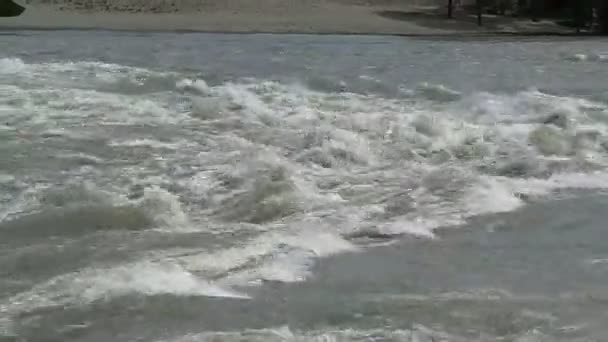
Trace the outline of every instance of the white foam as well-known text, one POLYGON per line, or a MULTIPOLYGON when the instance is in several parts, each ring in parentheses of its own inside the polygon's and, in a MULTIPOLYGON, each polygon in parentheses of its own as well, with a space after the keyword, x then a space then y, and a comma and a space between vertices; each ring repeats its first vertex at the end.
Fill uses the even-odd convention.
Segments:
POLYGON ((54 128, 50 128, 45 130, 38 135, 46 138, 53 138, 60 137, 69 139, 80 140, 85 140, 91 137, 85 132, 75 130, 71 130, 67 128, 59 127, 54 128))
POLYGON ((441 302, 464 301, 473 301, 477 302, 481 301, 496 302, 500 301, 505 302, 546 302, 551 300, 549 296, 525 296, 515 295, 503 289, 487 288, 480 288, 478 289, 472 288, 465 291, 444 292, 430 295, 394 293, 376 293, 366 294, 361 297, 366 301, 373 302, 441 302))
POLYGON ((500 179, 505 184, 509 184, 514 191, 524 194, 534 196, 545 196, 556 190, 577 190, 581 189, 594 190, 603 190, 608 189, 608 173, 599 171, 590 173, 559 173, 552 176, 547 179, 500 179))
POLYGON ((96 156, 84 153, 61 153, 57 155, 58 158, 67 159, 76 161, 77 160, 83 163, 96 164, 102 164, 105 160, 101 158, 96 156))
POLYGON ((29 213, 34 212, 40 209, 41 204, 38 198, 37 199, 38 194, 42 192, 48 188, 48 186, 43 184, 37 184, 26 189, 14 198, 10 203, 0 210, 0 222, 13 219, 22 215, 25 215, 29 213))
POLYGON ((461 93, 452 89, 451 89, 444 85, 440 84, 434 84, 425 82, 420 84, 416 91, 417 94, 426 98, 430 100, 447 101, 452 101, 457 100, 461 98, 461 93))
POLYGON ((215 341, 219 340, 224 341, 280 342, 278 341, 304 342, 309 341, 313 342, 356 341, 380 340, 384 341, 417 342, 447 341, 456 342, 470 342, 470 339, 464 338, 418 324, 414 324, 411 329, 387 329, 365 330, 348 329, 340 330, 329 329, 323 330, 301 331, 293 330, 286 326, 264 329, 236 331, 210 331, 199 333, 190 334, 169 339, 159 340, 155 342, 186 342, 215 341))
POLYGON ((186 141, 182 141, 166 142, 145 138, 140 139, 120 140, 111 141, 108 146, 119 147, 148 147, 158 149, 176 150, 187 146, 191 144, 186 141))
POLYGON ((196 276, 177 265, 168 263, 138 262, 105 268, 90 268, 56 277, 36 286, 30 290, 13 296, 0 304, 0 314, 14 316, 36 309, 48 307, 85 305, 102 300, 110 300, 121 296, 138 294, 147 296, 162 295, 187 296, 222 297, 245 299, 249 296, 231 290, 222 288, 196 276))
POLYGON ((127 198, 114 191, 103 189, 91 182, 86 182, 82 183, 76 182, 72 182, 59 187, 45 187, 36 189, 31 193, 38 202, 40 206, 48 206, 65 207, 76 206, 97 205, 101 206, 124 205, 128 203, 127 198))
POLYGON ((26 67, 26 65, 21 59, 17 58, 0 58, 0 74, 17 74, 23 71, 26 67))
POLYGON ((608 61, 608 55, 604 52, 600 52, 598 53, 578 53, 570 55, 565 55, 565 59, 576 62, 582 62, 586 61, 597 62, 603 62, 608 61))
POLYGON ((222 249, 212 253, 195 251, 185 256, 177 257, 176 261, 187 269, 193 272, 206 274, 211 277, 221 279, 221 283, 231 285, 256 283, 261 280, 269 280, 285 282, 295 282, 304 280, 310 275, 310 271, 319 257, 326 257, 338 253, 356 251, 357 247, 335 234, 325 232, 307 225, 295 225, 285 232, 272 232, 263 234, 251 240, 234 247, 222 249))
POLYGON ((381 83, 382 81, 372 76, 368 75, 359 75, 359 77, 358 78, 362 80, 369 81, 377 83, 381 83))
POLYGON ((122 193, 117 189, 103 189, 89 182, 70 184, 59 187, 55 187, 47 185, 41 185, 28 188, 0 213, 0 220, 12 219, 47 209, 51 207, 71 208, 78 207, 132 207, 141 212, 155 224, 146 228, 166 230, 173 232, 192 231, 193 228, 187 213, 184 209, 179 197, 156 185, 151 185, 144 187, 140 198, 130 200, 127 193, 122 193))
MULTIPOLYGON (((437 206, 429 207, 421 206, 421 210, 430 212, 432 217, 423 216, 403 222, 398 222, 385 232, 402 232, 432 237, 432 230, 441 227, 454 226, 465 222, 467 218, 481 215, 515 211, 525 204, 521 198, 522 194, 532 198, 548 196, 554 191, 561 190, 594 189, 599 190, 608 188, 608 174, 601 172, 588 173, 566 173, 556 174, 546 179, 531 178, 527 179, 500 177, 479 176, 466 190, 463 196, 456 202, 445 202, 437 206)), ((414 218, 419 213, 414 213, 414 218)))
POLYGON ((594 55, 594 60, 601 61, 599 62, 604 62, 608 61, 608 53, 601 53, 594 55))
POLYGON ((219 118, 226 114, 227 110, 226 108, 228 105, 224 99, 217 97, 194 97, 191 99, 192 103, 191 115, 194 117, 205 120, 214 120, 219 118))
MULTIPOLYGON (((229 83, 222 86, 217 89, 221 94, 229 99, 235 106, 247 109, 248 110, 241 112, 249 117, 248 118, 258 121, 261 119, 270 120, 276 120, 278 113, 261 99, 260 96, 255 93, 257 85, 251 86, 240 84, 229 83)), ((274 84, 265 84, 263 83, 259 86, 269 86, 273 88, 274 84)))
POLYGON ((98 123, 124 124, 160 122, 165 123, 174 123, 185 119, 178 112, 170 110, 162 103, 162 96, 153 99, 142 96, 132 96, 108 93, 94 90, 80 89, 71 89, 55 88, 52 83, 41 89, 26 90, 14 87, 8 90, 12 96, 25 102, 25 105, 13 107, 14 113, 19 113, 25 118, 29 118, 35 123, 49 125, 49 121, 72 125, 76 124, 81 125, 83 117, 97 120, 98 123))
POLYGON ((0 184, 2 184, 11 183, 15 181, 15 176, 10 174, 2 173, 0 173, 0 184))
POLYGON ((313 223, 305 223, 292 226, 291 228, 297 231, 298 233, 287 235, 287 237, 281 238, 280 241, 299 248, 313 252, 317 257, 325 257, 336 254, 357 250, 357 248, 342 238, 330 232, 323 230, 322 226, 318 225, 316 227, 311 224, 313 223))
POLYGON ((99 86, 109 92, 114 92, 123 90, 139 92, 138 88, 145 91, 163 90, 163 81, 176 78, 176 73, 156 71, 148 69, 130 66, 94 61, 69 61, 34 63, 25 63, 19 58, 5 58, 0 60, 0 75, 13 76, 18 75, 19 84, 34 84, 44 82, 44 89, 55 88, 66 91, 74 89, 95 89, 99 86), (144 87, 150 80, 153 88, 148 89, 144 87))
POLYGON ((589 259, 584 262, 591 265, 608 265, 608 258, 595 258, 593 259, 589 259))
MULTIPOLYGON (((117 78, 158 76, 154 72, 116 65, 108 66, 101 63, 74 63, 23 64, 17 85, 0 85, 0 92, 9 104, 7 113, 13 115, 18 114, 21 119, 27 118, 34 123, 48 125, 52 122, 61 124, 65 127, 82 125, 82 119, 86 118, 101 124, 106 123, 118 124, 162 122, 167 123, 174 123, 188 118, 185 113, 177 108, 168 108, 167 103, 169 94, 165 93, 146 95, 118 94, 94 88, 101 78, 91 76, 90 68, 95 72, 109 73, 109 77, 117 78), (21 83, 25 83, 29 85, 25 88, 21 83), (9 105, 16 102, 20 105, 9 105), (45 87, 37 87, 40 83, 45 87)), ((6 66, 10 64, 21 65, 18 60, 2 59, 4 66, 11 70, 20 68, 6 66)), ((0 108, 4 109, 3 103, 0 108)))
POLYGON ((186 79, 182 79, 176 83, 176 88, 180 90, 185 91, 192 92, 196 94, 205 95, 210 94, 210 88, 205 81, 200 79, 194 80, 186 79))
POLYGON ((469 189, 464 197, 463 201, 465 209, 465 213, 471 216, 494 213, 507 212, 513 211, 519 208, 523 205, 523 201, 516 197, 513 189, 507 184, 501 183, 499 179, 488 177, 481 177, 476 184, 469 189))
POLYGON ((287 250, 273 253, 271 258, 253 272, 248 272, 249 281, 260 279, 265 280, 288 282, 297 282, 302 281, 311 276, 311 272, 317 258, 324 257, 340 253, 356 251, 356 247, 349 243, 343 239, 331 234, 306 231, 307 232, 280 239, 282 248, 287 244, 287 250))
POLYGON ((467 108, 473 112, 463 113, 468 119, 471 114, 475 114, 474 120, 481 123, 494 124, 500 123, 504 124, 537 122, 544 119, 549 115, 554 114, 564 115, 575 119, 585 114, 582 109, 592 107, 601 106, 601 104, 578 98, 556 96, 543 93, 535 89, 531 89, 513 94, 496 94, 483 92, 477 93, 463 99, 461 104, 465 107, 460 110, 466 111, 467 108))
POLYGON ((185 212, 178 196, 169 192, 168 191, 157 186, 144 188, 144 193, 142 199, 136 200, 136 204, 144 211, 145 215, 152 218, 154 222, 162 227, 170 228, 173 230, 187 229, 191 226, 188 216, 185 212))
POLYGON ((536 329, 532 329, 532 330, 527 332, 520 336, 516 337, 513 341, 514 342, 541 342, 546 341, 550 338, 548 336, 540 332, 540 331, 536 329))
POLYGON ((221 288, 203 280, 175 265, 167 264, 161 265, 146 263, 135 263, 137 264, 116 267, 106 270, 94 271, 81 277, 77 280, 79 287, 84 287, 84 291, 78 291, 83 299, 89 302, 102 298, 108 295, 117 296, 132 293, 137 293, 148 295, 168 294, 182 296, 201 296, 218 297, 249 298, 242 294, 221 288))
MULTIPOLYGON (((307 278, 316 258, 357 249, 340 236, 368 230, 389 235, 410 234, 433 239, 435 228, 462 224, 471 216, 516 210, 524 204, 519 195, 546 196, 555 190, 571 188, 601 189, 608 187, 608 176, 588 171, 586 162, 599 169, 608 166, 603 143, 608 135, 608 126, 590 114, 607 110, 605 105, 579 98, 549 95, 534 89, 506 94, 484 92, 467 95, 441 85, 422 84, 405 99, 341 92, 324 93, 299 86, 259 80, 249 80, 210 86, 202 80, 182 78, 170 92, 141 96, 78 88, 89 70, 113 78, 122 74, 155 73, 149 70, 92 62, 70 64, 23 64, 32 83, 45 76, 44 87, 26 90, 15 86, 3 86, 0 91, 24 106, 6 105, 29 120, 25 125, 60 122, 52 127, 81 127, 84 118, 96 123, 105 134, 104 125, 171 125, 180 135, 185 128, 188 138, 127 137, 111 135, 110 147, 150 147, 158 160, 120 167, 121 183, 145 188, 138 199, 126 200, 126 189, 106 189, 117 196, 109 204, 121 203, 142 210, 159 228, 174 232, 197 229, 192 222, 205 222, 216 233, 246 230, 248 239, 231 241, 218 251, 197 251, 187 257, 174 258, 188 271, 219 279, 228 284, 260 280, 297 281, 307 278), (498 169, 524 159, 533 166, 507 178, 498 169), (538 165, 568 164, 568 171, 546 168, 552 176, 541 180, 533 170, 538 165), (556 133, 532 146, 531 133, 544 128, 556 133), (579 144, 572 142, 592 128, 595 132, 579 144), (77 80, 57 79, 57 73, 74 74, 77 80), (390 201, 399 195, 411 201, 390 201), (191 148, 200 144, 200 154, 191 148)), ((27 204, 17 212, 41 207, 27 204)))
POLYGON ((282 252, 276 252, 272 255, 271 259, 267 261, 258 268, 244 272, 240 272, 235 275, 228 276, 229 282, 235 282, 238 278, 238 283, 244 282, 253 283, 262 280, 266 281, 291 282, 300 282, 310 277, 312 268, 315 263, 315 255, 311 251, 301 250, 293 250, 282 252))
POLYGON ((572 61, 586 61, 590 58, 589 57, 587 54, 581 53, 575 53, 577 54, 567 55, 565 58, 572 61))
POLYGON ((206 181, 207 187, 201 189, 216 195, 204 197, 209 199, 213 205, 213 214, 226 220, 263 224, 283 219, 302 213, 312 211, 323 206, 331 206, 341 203, 342 199, 334 193, 328 192, 321 192, 308 176, 302 173, 302 169, 298 165, 279 155, 275 149, 256 148, 249 150, 250 142, 245 142, 244 151, 228 157, 226 161, 227 165, 209 174, 215 179, 206 181))
POLYGON ((127 66, 113 63, 108 63, 96 61, 68 61, 64 62, 56 62, 36 64, 30 64, 33 66, 43 66, 49 69, 65 72, 74 72, 91 70, 104 71, 114 73, 123 73, 131 71, 148 72, 150 71, 146 69, 131 66, 127 66))
POLYGON ((445 220, 437 222, 431 219, 427 219, 415 218, 411 220, 405 217, 387 224, 383 224, 378 227, 378 232, 383 234, 394 235, 408 234, 410 235, 427 238, 435 238, 433 231, 435 229, 442 226, 446 226, 451 225, 445 220))

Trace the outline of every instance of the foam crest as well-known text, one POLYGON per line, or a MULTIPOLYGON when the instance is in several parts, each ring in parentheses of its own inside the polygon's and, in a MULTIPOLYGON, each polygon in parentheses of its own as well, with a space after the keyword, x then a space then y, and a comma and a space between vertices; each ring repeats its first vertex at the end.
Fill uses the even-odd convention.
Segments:
POLYGON ((116 267, 108 270, 95 271, 79 276, 75 283, 78 288, 83 288, 85 291, 69 291, 73 293, 80 293, 81 298, 87 302, 91 302, 109 296, 119 296, 134 293, 146 295, 152 295, 167 294, 181 296, 197 296, 220 297, 247 298, 247 296, 228 290, 223 289, 199 278, 175 265, 167 264, 135 263, 137 264, 116 267))
POLYGON ((0 222, 7 221, 33 211, 40 205, 33 195, 37 190, 32 188, 22 191, 16 198, 12 198, 0 211, 0 222))
POLYGON ((563 55, 563 58, 570 61, 575 62, 604 62, 608 61, 608 54, 604 52, 600 52, 594 53, 591 52, 587 53, 577 53, 568 55, 568 54, 563 55))
POLYGON ((596 258, 592 259, 584 260, 586 261, 584 262, 590 265, 600 265, 600 266, 604 265, 608 265, 608 258, 596 258))
POLYGON ((200 95, 206 95, 210 93, 210 88, 204 80, 196 79, 198 80, 182 79, 176 83, 176 88, 179 90, 188 92, 200 95))
MULTIPOLYGON (((524 205, 526 199, 551 195, 552 191, 575 188, 604 189, 608 184, 603 171, 607 165, 608 130, 605 104, 580 98, 551 95, 533 89, 514 93, 463 93, 439 84, 424 83, 398 99, 333 90, 325 92, 298 85, 252 79, 212 85, 189 75, 165 79, 171 82, 169 88, 153 94, 114 93, 106 89, 81 89, 89 73, 113 79, 127 75, 164 77, 155 71, 101 63, 78 62, 48 65, 24 64, 29 72, 50 76, 74 74, 76 80, 56 79, 51 87, 28 89, 21 84, 3 86, 0 91, 10 99, 0 104, 29 119, 21 125, 32 127, 52 120, 60 127, 79 127, 84 118, 100 124, 100 134, 110 133, 110 152, 101 160, 87 162, 99 168, 113 168, 111 153, 117 152, 121 186, 132 186, 129 195, 122 189, 108 189, 115 197, 84 193, 45 195, 45 204, 26 198, 19 199, 23 208, 8 211, 14 216, 48 206, 86 205, 130 208, 151 221, 150 227, 177 232, 200 220, 218 232, 247 232, 217 250, 194 251, 194 255, 174 258, 188 271, 235 285, 262 280, 299 281, 307 277, 317 258, 356 249, 350 241, 359 242, 361 237, 385 241, 404 233, 434 239, 434 229, 461 224, 473 216, 512 211, 524 205), (132 149, 143 154, 146 160, 125 160, 124 153, 132 149), (153 127, 142 134, 142 125, 153 127)), ((64 131, 55 140, 67 137, 64 131)))
POLYGON ((443 221, 435 221, 432 219, 424 219, 418 218, 408 219, 406 216, 389 223, 383 224, 377 227, 377 231, 368 233, 367 235, 372 236, 379 234, 382 236, 397 236, 405 234, 432 239, 435 238, 434 229, 452 224, 452 222, 448 222, 444 219, 443 221))
POLYGON ((432 230, 438 226, 458 224, 470 216, 515 210, 524 204, 519 196, 526 186, 519 187, 502 180, 502 176, 533 178, 554 175, 558 179, 564 164, 573 169, 583 168, 585 162, 603 163, 604 150, 601 144, 606 128, 604 124, 594 125, 593 131, 588 128, 593 119, 588 114, 606 107, 602 104, 582 99, 550 95, 534 90, 510 94, 477 93, 466 97, 456 94, 436 112, 431 112, 424 103, 407 104, 374 97, 351 94, 332 95, 269 84, 251 93, 263 98, 269 93, 273 95, 273 100, 254 107, 279 111, 283 102, 307 105, 317 103, 324 110, 315 115, 307 111, 295 116, 294 124, 310 126, 299 146, 303 150, 295 156, 296 161, 304 164, 310 162, 328 169, 325 175, 347 170, 355 165, 396 164, 392 157, 402 158, 401 150, 417 164, 407 163, 403 167, 421 172, 406 173, 402 177, 414 177, 436 164, 448 165, 457 172, 447 178, 435 179, 427 201, 421 202, 414 212, 390 224, 378 224, 388 233, 410 233, 432 237, 432 230), (546 156, 565 156, 563 161, 547 161, 546 156), (523 154, 528 158, 524 163, 516 163, 523 154), (331 116, 330 124, 323 120, 331 116))
MULTIPOLYGON (((339 183, 364 184, 370 180, 360 177, 374 167, 389 168, 375 178, 379 185, 397 178, 413 183, 436 165, 449 165, 456 173, 447 177, 426 177, 429 200, 394 222, 372 222, 388 232, 408 232, 431 237, 433 227, 471 216, 516 209, 522 203, 516 195, 521 189, 506 187, 500 177, 525 178, 559 174, 565 165, 572 170, 582 170, 587 163, 604 164, 605 124, 591 125, 595 120, 587 112, 597 112, 604 105, 581 99, 552 96, 533 90, 511 94, 480 93, 464 96, 439 86, 421 85, 423 89, 450 93, 453 99, 430 109, 425 94, 406 101, 346 93, 327 94, 274 82, 229 83, 212 87, 199 80, 183 79, 175 87, 191 95, 194 110, 207 111, 203 119, 213 121, 212 130, 230 128, 230 134, 219 135, 214 143, 227 157, 205 152, 200 157, 217 164, 207 173, 204 186, 192 188, 206 201, 210 213, 224 221, 263 224, 294 219, 303 213, 312 214, 325 205, 340 207, 361 196, 379 197, 374 188, 362 195, 354 188, 341 187, 339 183), (547 161, 546 156, 564 157, 562 161, 547 161), (342 179, 333 186, 327 186, 327 179, 342 179), (204 100, 203 108, 194 108, 197 100, 204 100), (254 158, 252 151, 265 151, 254 158), (515 163, 526 155, 525 163, 515 163), (438 215, 431 215, 433 210, 442 210, 438 215), (491 193, 502 194, 494 198, 491 193), (358 194, 349 198, 348 193, 358 194)), ((178 151, 184 147, 181 140, 168 143, 145 138, 112 141, 110 146, 145 147, 178 151)), ((177 205, 167 205, 163 210, 169 217, 154 219, 163 224, 186 225, 184 210, 177 205)), ((131 107, 133 117, 149 115, 146 103, 155 106, 159 104, 144 101, 140 114, 131 107)), ((161 203, 179 203, 166 197, 161 203)), ((146 202, 153 208, 155 201, 146 202)))
POLYGON ((226 114, 228 105, 221 98, 215 97, 195 97, 191 99, 192 102, 191 115, 196 118, 204 120, 215 120, 220 118, 226 114))
POLYGON ((568 97, 563 97, 546 94, 534 89, 511 94, 507 94, 477 93, 463 100, 464 105, 472 110, 472 114, 476 115, 475 119, 483 123, 521 123, 542 122, 553 117, 575 120, 584 118, 585 109, 591 108, 595 108, 603 105, 583 99, 568 97))
POLYGON ((15 181, 15 176, 10 174, 2 173, 0 173, 0 185, 2 184, 6 184, 11 183, 15 181))
POLYGON ((3 210, 0 220, 10 219, 42 211, 48 207, 56 207, 85 206, 89 205, 94 206, 106 206, 120 203, 121 204, 127 203, 124 199, 112 193, 101 190, 91 183, 82 183, 84 184, 73 185, 57 188, 44 184, 33 186, 26 189, 14 200, 7 210, 3 210))
MULTIPOLYGON (((164 72, 130 66, 93 61, 70 61, 35 63, 24 63, 18 59, 13 60, 5 59, 4 63, 7 71, 0 74, 11 78, 9 82, 29 89, 38 88, 42 84, 42 89, 56 88, 63 92, 82 92, 86 90, 117 95, 139 95, 152 94, 156 96, 171 91, 178 75, 171 72, 164 72)), ((31 101, 37 107, 41 105, 41 100, 46 101, 45 96, 37 96, 43 98, 31 101)))
POLYGON ((598 53, 593 56, 593 59, 600 62, 608 62, 608 53, 598 53))
POLYGON ((91 165, 102 164, 106 161, 104 159, 91 155, 84 153, 61 153, 56 156, 60 158, 72 161, 72 162, 76 162, 81 165, 91 165))
POLYGON ((260 281, 267 280, 286 282, 295 282, 305 280, 310 274, 311 268, 315 265, 316 259, 340 253, 355 251, 359 248, 334 233, 323 231, 308 224, 297 224, 289 227, 287 232, 270 232, 262 234, 238 246, 227 248, 212 253, 201 252, 175 258, 176 262, 193 272, 202 273, 219 281, 224 284, 254 284, 260 281))
POLYGON ((497 179, 488 177, 480 177, 477 183, 469 188, 463 200, 465 213, 472 216, 513 211, 521 207, 524 203, 520 198, 516 197, 515 190, 507 184, 501 182, 497 179))
POLYGON ((186 335, 166 340, 162 340, 157 342, 194 342, 211 340, 216 341, 225 341, 229 342, 233 341, 272 342, 284 341, 295 342, 318 342, 341 341, 361 341, 374 340, 389 341, 412 342, 423 342, 442 341, 463 342, 471 340, 465 338, 452 335, 442 331, 432 329, 415 323, 411 329, 395 330, 386 329, 368 330, 344 329, 346 330, 331 330, 295 331, 286 326, 271 328, 254 330, 206 332, 186 335))
POLYGON ((90 268, 56 277, 36 286, 30 290, 13 296, 0 304, 0 313, 13 317, 37 309, 64 306, 74 306, 87 305, 97 301, 107 300, 128 295, 141 295, 150 296, 159 295, 225 297, 246 299, 248 296, 229 289, 225 289, 198 277, 176 265, 167 263, 136 262, 107 268, 90 268))
POLYGON ((157 149, 177 150, 181 148, 192 145, 186 141, 181 141, 165 142, 157 140, 145 138, 139 138, 141 139, 123 140, 118 140, 110 142, 108 146, 119 147, 147 147, 157 149))
POLYGON ((27 78, 43 75, 54 74, 58 76, 63 74, 72 76, 76 80, 78 80, 86 75, 92 75, 99 79, 115 81, 127 76, 131 77, 134 82, 143 77, 150 76, 169 76, 173 73, 155 71, 139 67, 122 65, 113 63, 108 63, 96 61, 68 61, 54 62, 32 63, 25 63, 21 58, 0 58, 0 72, 4 71, 8 73, 22 72, 27 71, 20 76, 27 78))
POLYGON ((66 88, 52 84, 40 89, 28 90, 14 86, 6 88, 7 96, 12 98, 11 103, 22 103, 18 106, 11 105, 11 112, 20 114, 22 119, 28 118, 30 124, 48 125, 52 122, 70 126, 80 122, 84 118, 93 119, 102 124, 126 125, 136 123, 151 123, 155 122, 168 124, 179 122, 186 118, 177 111, 169 109, 161 95, 153 98, 110 93, 97 90, 66 88))
POLYGON ((50 187, 41 192, 36 192, 34 194, 41 206, 67 207, 74 206, 100 206, 123 205, 127 203, 125 198, 113 192, 104 190, 89 182, 81 184, 74 184, 63 187, 50 187))
POLYGON ((588 55, 584 53, 575 53, 577 54, 567 55, 566 54, 565 59, 576 62, 586 61, 589 59, 589 55, 588 55))
POLYGON ((43 216, 47 214, 51 215, 58 210, 62 210, 62 219, 81 224, 88 224, 92 226, 122 228, 127 229, 133 225, 138 228, 158 228, 176 231, 187 229, 191 226, 189 218, 178 196, 154 185, 142 188, 140 195, 133 198, 121 193, 115 189, 109 190, 102 189, 91 183, 83 183, 60 187, 44 186, 30 188, 23 192, 8 208, 2 212, 1 221, 29 217, 33 220, 36 214, 43 216), (102 215, 106 215, 104 222, 93 222, 102 215))
POLYGON ((190 226, 189 218, 185 212, 178 196, 156 186, 144 188, 143 197, 135 202, 142 209, 147 216, 152 218, 157 225, 173 229, 186 228, 190 226))
POLYGON ((446 102, 459 100, 462 96, 459 92, 449 88, 444 85, 438 84, 425 83, 420 84, 414 93, 416 96, 425 98, 429 100, 446 102))
MULTIPOLYGON (((305 232, 288 237, 281 238, 278 251, 275 250, 270 258, 263 263, 259 268, 249 272, 245 272, 249 281, 261 279, 261 280, 287 282, 297 282, 302 281, 311 276, 312 268, 316 264, 316 259, 336 254, 355 251, 356 247, 340 237, 328 233, 316 232, 309 229, 305 232)), ((231 279, 242 277, 242 273, 228 277, 231 279)))
POLYGON ((258 85, 252 85, 228 83, 218 89, 222 95, 228 98, 235 109, 245 108, 247 110, 240 113, 247 115, 250 119, 254 114, 256 121, 266 125, 272 125, 277 118, 277 112, 263 100, 264 99, 255 92, 260 90, 258 85))
POLYGON ((556 174, 546 179, 510 179, 505 181, 511 184, 519 192, 533 196, 545 196, 556 190, 603 190, 608 189, 608 173, 598 171, 596 172, 586 173, 580 172, 556 174))
POLYGON ((217 205, 216 214, 226 220, 262 224, 278 220, 297 213, 310 211, 319 205, 331 203, 340 199, 330 194, 326 196, 320 193, 316 186, 301 176, 296 167, 287 160, 275 154, 272 150, 258 151, 257 155, 245 155, 239 154, 240 161, 235 165, 216 173, 216 188, 210 190, 223 194, 214 198, 217 205))
POLYGON ((17 58, 0 58, 0 75, 5 74, 17 74, 25 70, 27 66, 26 65, 21 59, 17 58))
POLYGON ((58 71, 66 72, 89 71, 102 71, 112 73, 126 73, 130 71, 145 72, 150 72, 149 70, 142 68, 111 63, 95 61, 67 61, 65 62, 56 62, 37 64, 31 64, 35 66, 43 66, 58 71))

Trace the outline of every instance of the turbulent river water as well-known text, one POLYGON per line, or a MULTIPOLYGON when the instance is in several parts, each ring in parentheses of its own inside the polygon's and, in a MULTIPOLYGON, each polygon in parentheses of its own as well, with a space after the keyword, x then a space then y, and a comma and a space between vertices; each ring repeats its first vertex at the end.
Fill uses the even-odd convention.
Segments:
POLYGON ((605 341, 608 337, 608 213, 608 59, 608 40, 428 40, 391 37, 126 33, 89 31, 23 32, 0 33, 0 341, 605 341))

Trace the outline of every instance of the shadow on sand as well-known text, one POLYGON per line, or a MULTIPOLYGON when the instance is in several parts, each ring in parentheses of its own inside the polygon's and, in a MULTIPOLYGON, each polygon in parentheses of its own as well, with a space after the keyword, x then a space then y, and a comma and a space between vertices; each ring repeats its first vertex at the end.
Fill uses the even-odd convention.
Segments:
MULTIPOLYGON (((476 18, 474 14, 470 14, 465 12, 459 13, 452 19, 448 19, 445 13, 440 13, 439 11, 419 12, 414 12, 386 10, 386 11, 375 12, 380 16, 389 19, 410 22, 422 27, 437 29, 453 30, 460 31, 467 31, 479 29, 476 23, 476 18)), ((484 22, 483 29, 488 30, 493 30, 498 28, 500 23, 506 19, 499 20, 494 16, 484 16, 484 22)))
POLYGON ((483 14, 483 26, 477 26, 477 17, 474 9, 462 9, 455 11, 452 19, 448 19, 445 9, 439 8, 430 10, 414 11, 403 11, 391 10, 377 11, 376 14, 384 18, 412 23, 421 27, 444 30, 458 34, 473 35, 490 35, 529 37, 545 36, 580 37, 597 37, 598 33, 588 32, 576 32, 572 25, 556 18, 545 18, 544 20, 536 21, 526 17, 518 17, 487 14, 483 14))

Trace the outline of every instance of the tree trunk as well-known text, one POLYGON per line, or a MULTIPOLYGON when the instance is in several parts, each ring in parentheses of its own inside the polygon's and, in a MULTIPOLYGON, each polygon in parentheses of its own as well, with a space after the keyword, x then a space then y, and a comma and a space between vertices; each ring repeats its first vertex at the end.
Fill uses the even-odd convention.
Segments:
POLYGON ((600 31, 604 34, 608 34, 608 5, 604 4, 603 6, 605 7, 601 8, 600 9, 599 13, 600 25, 600 31))
POLYGON ((482 26, 482 10, 483 6, 482 4, 482 0, 476 0, 477 18, 477 22, 478 26, 482 26))
POLYGON ((511 0, 510 7, 511 7, 511 11, 513 16, 518 16, 519 14, 520 9, 519 8, 519 1, 517 0, 511 0))
MULTIPOLYGON (((539 21, 543 10, 543 1, 541 0, 530 0, 530 3, 531 19, 536 22, 539 21)), ((584 1, 582 0, 576 0, 579 1, 584 1)))
POLYGON ((507 4, 507 0, 498 0, 497 5, 496 3, 497 10, 497 14, 502 15, 502 16, 506 15, 507 4))
POLYGON ((596 7, 597 15, 599 23, 599 31, 604 34, 608 34, 608 4, 604 1, 596 1, 596 7))
POLYGON ((453 18, 453 0, 448 0, 448 17, 449 19, 453 18))

